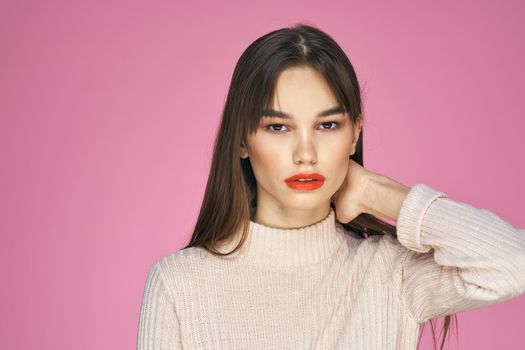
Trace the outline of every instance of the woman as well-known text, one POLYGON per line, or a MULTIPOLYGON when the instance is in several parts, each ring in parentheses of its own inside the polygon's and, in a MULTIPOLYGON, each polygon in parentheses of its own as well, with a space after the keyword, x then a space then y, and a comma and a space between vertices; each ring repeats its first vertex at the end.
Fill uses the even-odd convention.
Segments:
POLYGON ((241 56, 235 68, 213 154, 213 160, 202 207, 190 243, 183 249, 159 260, 150 270, 139 320, 138 349, 417 349, 422 324, 444 315, 446 331, 453 313, 501 302, 525 293, 525 234, 491 212, 448 199, 445 194, 422 184, 410 188, 385 176, 366 170, 363 166, 363 121, 359 86, 353 67, 340 47, 325 33, 311 26, 299 25, 270 32, 252 43, 241 56), (396 227, 379 219, 396 220, 396 227))

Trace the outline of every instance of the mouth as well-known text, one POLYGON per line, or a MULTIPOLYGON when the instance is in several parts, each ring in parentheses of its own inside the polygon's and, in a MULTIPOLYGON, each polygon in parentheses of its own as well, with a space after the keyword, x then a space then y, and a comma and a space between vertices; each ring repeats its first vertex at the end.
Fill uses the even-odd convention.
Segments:
POLYGON ((321 174, 315 173, 308 174, 300 173, 290 177, 285 180, 286 185, 291 188, 297 190, 304 190, 309 191, 314 190, 322 186, 323 186, 325 178, 321 174))
POLYGON ((309 173, 311 174, 305 173, 298 173, 284 180, 288 183, 291 182, 308 182, 323 181, 326 179, 321 174, 317 173, 309 173))

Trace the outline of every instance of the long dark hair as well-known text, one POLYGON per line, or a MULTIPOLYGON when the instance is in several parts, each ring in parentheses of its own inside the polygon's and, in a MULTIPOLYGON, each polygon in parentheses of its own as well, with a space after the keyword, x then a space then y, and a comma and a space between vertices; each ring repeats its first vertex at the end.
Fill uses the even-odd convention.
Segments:
MULTIPOLYGON (((353 124, 362 113, 361 92, 355 72, 347 56, 337 43, 328 35, 315 27, 299 23, 289 28, 284 28, 273 31, 255 40, 243 53, 236 64, 222 115, 222 119, 214 145, 212 162, 202 205, 190 242, 183 249, 191 247, 200 247, 217 256, 225 256, 233 253, 240 249, 246 239, 250 219, 254 217, 257 195, 257 188, 254 174, 249 159, 240 158, 241 144, 246 144, 247 134, 255 132, 264 111, 268 107, 273 95, 279 73, 288 67, 302 65, 307 65, 317 70, 323 75, 340 105, 350 117, 353 124), (239 231, 243 232, 239 244, 231 251, 225 254, 216 248, 219 243, 231 239, 233 235, 239 231)), ((351 231, 364 239, 371 235, 391 234, 396 237, 396 227, 370 214, 363 213, 343 226, 347 231, 351 231)), ((350 158, 363 166, 363 128, 361 130, 355 152, 350 158)), ((449 328, 451 315, 445 317, 444 334, 441 345, 441 350, 449 328)), ((431 321, 435 344, 434 325, 431 321)), ((335 205, 332 201, 331 207, 335 209, 335 205)))

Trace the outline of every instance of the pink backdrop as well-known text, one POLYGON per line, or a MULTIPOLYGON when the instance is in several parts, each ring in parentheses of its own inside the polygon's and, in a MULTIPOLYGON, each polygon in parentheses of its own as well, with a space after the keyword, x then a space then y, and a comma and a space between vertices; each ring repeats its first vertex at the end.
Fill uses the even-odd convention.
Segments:
MULTIPOLYGON (((365 167, 411 185, 421 182, 447 193, 451 198, 491 210, 518 227, 525 227, 522 201, 525 197, 524 132, 525 5, 518 1, 494 1, 384 2, 267 1, 256 3, 241 1, 45 1, 1 0, 0 5, 0 153, 2 169, 0 173, 0 273, 0 337, 3 349, 126 349, 135 348, 139 311, 148 269, 159 258, 181 248, 189 238, 201 203, 210 164, 212 145, 234 66, 245 47, 264 33, 300 21, 318 26, 336 39, 351 58, 364 91, 365 115, 365 167)), ((497 305, 458 314, 460 337, 453 337, 448 349, 525 349, 525 296, 497 305)), ((429 349, 430 331, 426 331, 423 349, 429 349)))

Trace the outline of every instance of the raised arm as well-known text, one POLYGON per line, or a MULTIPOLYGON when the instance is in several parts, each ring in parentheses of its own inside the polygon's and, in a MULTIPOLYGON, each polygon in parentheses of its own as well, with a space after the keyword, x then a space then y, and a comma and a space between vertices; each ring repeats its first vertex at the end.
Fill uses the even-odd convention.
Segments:
POLYGON ((445 194, 422 184, 418 184, 411 188, 404 198, 397 216, 397 240, 408 249, 396 274, 395 283, 402 302, 415 320, 420 323, 436 317, 448 315, 457 312, 498 303, 525 293, 525 230, 516 228, 493 213, 485 209, 477 209, 467 204, 449 199, 445 194))
POLYGON ((180 323, 174 305, 173 298, 166 286, 159 263, 157 263, 150 269, 144 292, 143 300, 140 315, 138 331, 137 350, 171 350, 182 349, 180 334, 180 323))

